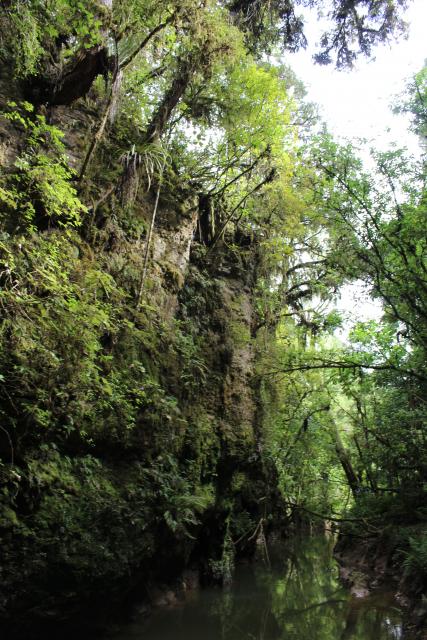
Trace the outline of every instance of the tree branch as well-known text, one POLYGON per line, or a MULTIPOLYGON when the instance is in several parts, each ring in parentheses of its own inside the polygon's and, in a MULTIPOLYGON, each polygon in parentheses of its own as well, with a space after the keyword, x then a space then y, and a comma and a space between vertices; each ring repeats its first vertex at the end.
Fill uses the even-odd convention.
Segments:
POLYGON ((330 361, 324 360, 324 361, 313 363, 307 363, 297 364, 273 371, 264 373, 263 375, 275 375, 279 373, 290 373, 299 371, 303 371, 325 369, 353 369, 355 370, 368 369, 376 371, 394 371, 401 374, 410 376, 427 383, 427 377, 412 370, 404 369, 391 364, 377 364, 357 363, 353 361, 330 361))

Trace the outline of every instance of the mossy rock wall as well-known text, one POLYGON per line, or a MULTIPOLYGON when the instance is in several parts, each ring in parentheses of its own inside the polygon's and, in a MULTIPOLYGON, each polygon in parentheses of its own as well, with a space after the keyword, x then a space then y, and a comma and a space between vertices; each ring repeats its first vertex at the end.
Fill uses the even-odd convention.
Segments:
MULTIPOLYGON (((118 168, 102 165, 104 149, 100 149, 100 163, 92 169, 89 192, 79 194, 89 204, 79 227, 63 229, 53 222, 26 230, 14 223, 6 206, 0 241, 2 282, 0 343, 0 411, 2 426, 0 433, 0 529, 2 553, 0 568, 0 615, 7 620, 30 620, 37 616, 69 617, 84 602, 103 601, 106 596, 122 599, 129 590, 158 581, 174 580, 188 566, 198 569, 206 581, 228 581, 231 576, 235 553, 251 553, 256 540, 248 541, 260 522, 273 518, 275 495, 274 474, 264 459, 255 373, 256 355, 252 335, 256 253, 250 246, 231 251, 222 243, 212 253, 196 239, 199 196, 181 188, 178 178, 163 189, 148 259, 147 277, 142 281, 147 233, 154 202, 153 188, 127 204, 117 191, 104 198, 109 181, 117 179, 118 168)), ((82 133, 90 122, 86 104, 71 110, 60 107, 51 118, 66 130, 65 151, 72 149, 71 163, 77 166, 83 155, 82 133)), ((11 172, 26 132, 6 119, 1 134, 12 139, 5 161, 11 172)))

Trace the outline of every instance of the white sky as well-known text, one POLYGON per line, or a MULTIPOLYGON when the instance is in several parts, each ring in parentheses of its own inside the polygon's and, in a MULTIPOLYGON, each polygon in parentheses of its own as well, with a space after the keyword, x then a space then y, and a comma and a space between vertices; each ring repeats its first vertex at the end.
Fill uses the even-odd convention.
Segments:
POLYGON ((408 38, 394 41, 389 45, 380 45, 375 50, 375 59, 368 61, 360 56, 353 71, 337 71, 331 66, 314 65, 312 58, 315 44, 319 37, 320 27, 314 13, 310 11, 306 28, 309 44, 307 50, 292 54, 287 54, 286 60, 306 86, 308 93, 308 99, 320 105, 320 114, 326 122, 331 133, 336 137, 377 139, 380 146, 385 146, 388 140, 393 140, 416 151, 418 146, 416 138, 407 132, 408 121, 401 116, 394 116, 388 107, 394 102, 393 97, 404 90, 407 79, 422 68, 427 55, 427 0, 413 0, 405 14, 405 19, 409 24, 408 38), (387 127, 393 130, 388 134, 384 132, 387 127))

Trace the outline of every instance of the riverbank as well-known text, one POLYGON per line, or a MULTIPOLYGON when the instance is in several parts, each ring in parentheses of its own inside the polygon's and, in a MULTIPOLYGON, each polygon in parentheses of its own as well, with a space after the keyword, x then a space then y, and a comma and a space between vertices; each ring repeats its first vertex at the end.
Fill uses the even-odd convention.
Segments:
POLYGON ((425 586, 419 576, 414 576, 405 564, 405 554, 396 544, 395 538, 390 535, 382 535, 376 538, 369 537, 365 539, 352 539, 348 537, 340 537, 334 551, 334 555, 339 565, 339 573, 341 581, 350 591, 353 597, 360 599, 369 598, 373 594, 385 588, 392 591, 396 600, 402 608, 403 614, 403 627, 408 637, 418 640, 427 640, 427 601, 425 595, 425 586))

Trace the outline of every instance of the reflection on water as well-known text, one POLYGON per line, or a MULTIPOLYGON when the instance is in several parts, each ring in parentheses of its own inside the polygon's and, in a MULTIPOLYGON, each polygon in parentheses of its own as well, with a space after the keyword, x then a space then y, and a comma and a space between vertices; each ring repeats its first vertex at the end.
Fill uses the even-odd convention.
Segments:
POLYGON ((337 566, 331 555, 331 543, 325 538, 300 539, 290 547, 275 552, 271 570, 260 564, 242 566, 238 569, 234 586, 228 592, 217 589, 206 589, 194 594, 184 603, 173 608, 159 610, 147 620, 143 618, 122 629, 113 640, 348 640, 403 640, 400 611, 387 594, 377 594, 365 599, 354 599, 339 583, 337 566))

